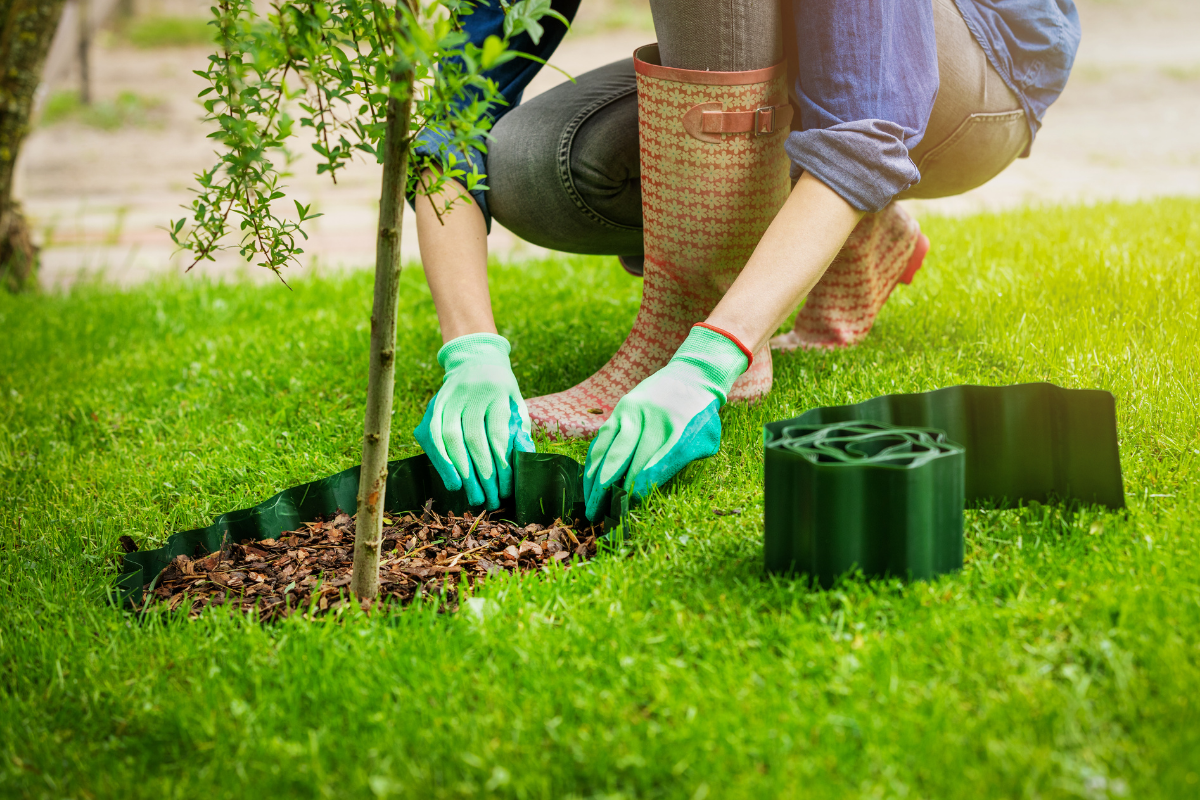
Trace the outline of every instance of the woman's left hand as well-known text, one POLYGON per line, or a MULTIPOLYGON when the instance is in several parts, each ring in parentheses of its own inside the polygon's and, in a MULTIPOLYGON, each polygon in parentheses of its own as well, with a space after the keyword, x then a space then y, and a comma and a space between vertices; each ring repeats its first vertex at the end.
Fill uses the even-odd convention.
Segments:
POLYGON ((733 383, 750 366, 747 354, 728 337, 707 328, 695 326, 666 367, 651 375, 620 400, 590 446, 584 469, 584 487, 587 518, 596 520, 606 491, 619 482, 636 498, 643 498, 656 486, 662 486, 689 462, 718 453, 721 436, 720 410, 733 383))
POLYGON ((696 326, 667 366, 650 376, 619 401, 589 449, 583 477, 587 515, 595 520, 606 490, 619 482, 636 497, 644 497, 656 485, 663 485, 690 461, 716 454, 720 441, 719 409, 737 377, 749 367, 748 352, 757 352, 819 280, 863 214, 810 173, 802 174, 784 206, 766 231, 744 269, 706 321, 729 336, 696 326), (744 352, 737 340, 749 348, 744 352))

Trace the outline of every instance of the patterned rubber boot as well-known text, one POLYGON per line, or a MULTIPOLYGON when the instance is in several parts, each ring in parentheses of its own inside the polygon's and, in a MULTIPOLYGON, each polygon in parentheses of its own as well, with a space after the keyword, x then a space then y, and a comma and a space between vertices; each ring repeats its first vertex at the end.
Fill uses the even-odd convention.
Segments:
POLYGON ((897 283, 910 284, 930 247, 929 239, 921 233, 918 223, 894 201, 878 213, 865 216, 856 227, 821 279, 810 293, 796 320, 792 331, 775 337, 770 342, 771 349, 789 351, 796 349, 832 349, 849 347, 862 341, 868 334, 879 312, 897 283))
MULTIPOLYGON (((657 45, 646 46, 634 53, 637 76, 645 253, 643 298, 631 332, 617 352, 597 373, 569 390, 527 400, 532 425, 553 437, 587 438, 607 420, 619 399, 668 362, 695 323, 705 320, 736 278, 790 191, 789 162, 783 147, 793 111, 787 103, 784 65, 745 72, 697 71, 660 67, 657 45)), ((729 400, 754 401, 767 393, 773 384, 770 350, 765 346, 730 391, 729 400)))

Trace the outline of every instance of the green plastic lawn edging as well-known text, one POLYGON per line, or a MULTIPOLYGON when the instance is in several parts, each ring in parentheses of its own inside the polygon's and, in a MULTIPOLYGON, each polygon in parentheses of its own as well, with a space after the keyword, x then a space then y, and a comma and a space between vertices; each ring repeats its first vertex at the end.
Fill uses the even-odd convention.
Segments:
POLYGON ((1029 502, 1075 501, 1117 509, 1125 506, 1116 428, 1115 398, 1106 391, 1065 389, 1045 382, 1001 387, 957 386, 924 393, 880 396, 857 404, 813 409, 798 417, 764 426, 765 516, 764 558, 767 572, 807 574, 826 587, 853 568, 873 577, 888 575, 924 579, 961 568, 963 559, 963 508, 1029 502))
MULTIPOLYGON (((251 508, 221 514, 207 527, 174 533, 161 548, 125 554, 116 586, 120 603, 141 603, 144 585, 155 577, 178 555, 198 556, 208 554, 236 542, 274 538, 319 517, 328 517, 341 511, 356 513, 360 467, 356 466, 325 478, 289 488, 251 508)), ((581 464, 566 455, 516 452, 514 460, 514 496, 511 511, 516 524, 549 524, 560 518, 567 520, 584 520, 584 500, 581 464)), ((432 509, 439 514, 481 510, 468 507, 465 490, 448 491, 427 456, 423 454, 389 463, 384 505, 388 514, 420 511, 428 500, 433 499, 432 509)), ((629 509, 629 498, 623 490, 614 489, 605 500, 604 540, 614 544, 621 542, 629 509)))
MULTIPOLYGON (((965 506, 1073 500, 1116 508, 1125 507, 1116 431, 1115 400, 1107 391, 1066 389, 1041 383, 1003 387, 957 386, 925 393, 882 396, 853 405, 820 408, 764 426, 765 514, 765 561, 767 571, 812 575, 825 587, 855 567, 868 576, 892 575, 922 579, 961 568, 963 557, 963 510, 965 506)), ((179 555, 202 556, 235 542, 274 538, 317 518, 357 510, 358 466, 322 479, 286 489, 254 507, 220 515, 207 527, 172 534, 162 548, 125 554, 116 587, 121 603, 140 603, 144 586, 179 555)), ((520 525, 584 519, 582 466, 569 456, 543 453, 515 453, 513 519, 520 525)), ((468 511, 465 491, 448 492, 426 455, 390 462, 384 509, 391 515, 420 510, 430 498, 438 514, 468 511)), ((627 526, 630 498, 617 488, 606 499, 605 540, 619 543, 627 526)))

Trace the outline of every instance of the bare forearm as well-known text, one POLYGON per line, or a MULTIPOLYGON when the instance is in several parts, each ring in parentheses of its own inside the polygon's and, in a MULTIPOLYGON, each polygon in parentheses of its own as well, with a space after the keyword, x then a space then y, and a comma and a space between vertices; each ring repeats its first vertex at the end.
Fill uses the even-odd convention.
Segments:
POLYGON ((817 283, 863 214, 814 177, 803 174, 787 201, 766 232, 742 272, 709 317, 708 322, 735 335, 755 353, 760 349, 817 283))
POLYGON ((422 262, 435 304, 444 343, 470 333, 496 333, 492 311, 487 276, 486 225, 481 210, 457 182, 449 181, 442 191, 430 198, 418 197, 416 204, 417 227, 422 262), (455 200, 449 211, 441 211, 448 200, 455 200))

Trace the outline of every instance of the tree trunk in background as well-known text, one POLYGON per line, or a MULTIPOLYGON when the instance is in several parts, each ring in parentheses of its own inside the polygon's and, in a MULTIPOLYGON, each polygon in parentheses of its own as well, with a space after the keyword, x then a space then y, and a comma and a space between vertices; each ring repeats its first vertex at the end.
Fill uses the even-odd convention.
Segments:
POLYGON ((15 164, 24 138, 28 131, 31 110, 47 53, 62 12, 64 0, 0 0, 0 104, 0 282, 13 292, 33 286, 37 254, 27 222, 12 194, 15 164))
POLYGON ((388 103, 374 289, 370 345, 370 361, 354 552, 351 590, 360 599, 374 599, 378 593, 380 551, 394 385, 394 372, 400 269, 400 244, 410 146, 408 138, 414 78, 411 70, 398 79, 407 89, 405 98, 392 97, 388 103))
POLYGON ((77 5, 79 12, 78 37, 78 54, 81 80, 80 89, 80 100, 83 105, 91 105, 90 54, 90 49, 92 34, 90 19, 91 5, 90 0, 77 0, 77 5))

